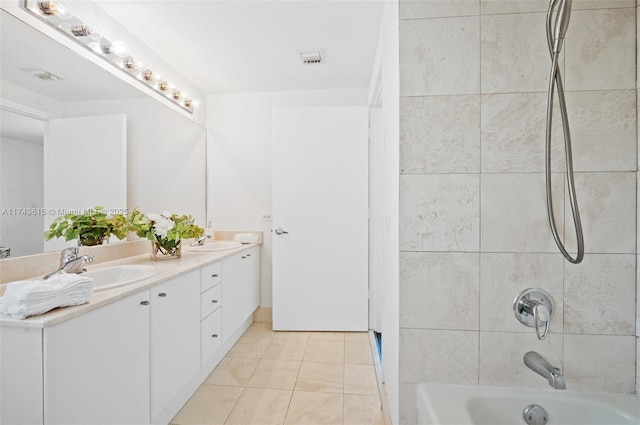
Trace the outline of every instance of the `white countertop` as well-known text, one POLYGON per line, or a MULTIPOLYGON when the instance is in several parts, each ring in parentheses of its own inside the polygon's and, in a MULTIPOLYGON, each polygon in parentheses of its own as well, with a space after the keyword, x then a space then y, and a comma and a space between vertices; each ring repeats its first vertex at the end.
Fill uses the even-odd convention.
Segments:
POLYGON ((21 320, 14 319, 6 315, 0 315, 0 327, 44 328, 60 323, 149 288, 166 281, 238 253, 260 245, 260 243, 246 244, 241 247, 222 251, 196 252, 183 249, 182 258, 159 261, 152 261, 148 253, 87 267, 87 270, 96 270, 118 265, 153 265, 156 269, 157 273, 148 278, 125 286, 94 292, 90 302, 79 306, 57 308, 41 315, 31 317, 21 320))

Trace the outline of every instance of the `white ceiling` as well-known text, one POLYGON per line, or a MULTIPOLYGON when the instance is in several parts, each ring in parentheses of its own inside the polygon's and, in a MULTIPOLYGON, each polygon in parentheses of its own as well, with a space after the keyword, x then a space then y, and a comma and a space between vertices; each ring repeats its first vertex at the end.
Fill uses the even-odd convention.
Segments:
POLYGON ((97 4, 126 27, 153 51, 163 57, 193 83, 207 93, 292 90, 364 87, 369 85, 384 2, 364 0, 355 1, 333 0, 246 1, 242 0, 225 1, 211 0, 190 1, 98 0, 97 4), (297 50, 324 48, 326 63, 318 65, 301 65, 297 50))

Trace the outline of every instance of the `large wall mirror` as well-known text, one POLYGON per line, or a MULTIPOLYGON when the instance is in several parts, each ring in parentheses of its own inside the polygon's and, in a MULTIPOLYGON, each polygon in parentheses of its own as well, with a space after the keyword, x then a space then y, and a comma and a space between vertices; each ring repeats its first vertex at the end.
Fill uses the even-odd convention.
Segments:
POLYGON ((101 205, 114 210, 139 207, 146 212, 168 211, 194 215, 198 224, 205 226, 206 215, 206 129, 99 67, 3 10, 0 10, 0 245, 11 249, 11 257, 36 254, 76 244, 72 242, 45 243, 43 233, 50 222, 64 212, 101 205))

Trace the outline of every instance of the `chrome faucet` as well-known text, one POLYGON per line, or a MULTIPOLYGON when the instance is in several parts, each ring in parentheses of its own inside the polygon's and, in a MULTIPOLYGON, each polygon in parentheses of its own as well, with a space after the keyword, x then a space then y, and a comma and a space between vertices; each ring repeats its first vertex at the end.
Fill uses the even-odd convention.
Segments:
POLYGON ((59 269, 44 276, 42 280, 46 280, 52 276, 65 273, 74 273, 79 274, 87 270, 83 268, 85 264, 93 262, 93 255, 85 255, 78 257, 78 247, 72 247, 70 248, 66 248, 61 251, 60 260, 60 265, 59 269))
POLYGON ((524 362, 527 367, 548 380, 550 386, 554 388, 563 390, 566 389, 566 385, 564 377, 563 377, 560 369, 553 366, 537 352, 529 351, 524 356, 524 362))
POLYGON ((190 245, 193 246, 199 246, 203 245, 205 240, 207 239, 211 239, 211 235, 204 235, 199 237, 190 245))

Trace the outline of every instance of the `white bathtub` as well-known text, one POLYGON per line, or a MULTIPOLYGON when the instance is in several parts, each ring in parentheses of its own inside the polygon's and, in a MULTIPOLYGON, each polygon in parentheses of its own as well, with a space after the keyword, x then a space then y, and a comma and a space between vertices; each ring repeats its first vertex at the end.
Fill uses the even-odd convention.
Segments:
POLYGON ((605 393, 581 392, 565 390, 534 390, 530 389, 436 384, 419 384, 417 389, 418 421, 419 425, 526 425, 523 416, 523 409, 529 405, 536 404, 541 406, 548 412, 548 425, 640 425, 640 398, 633 395, 605 393))

